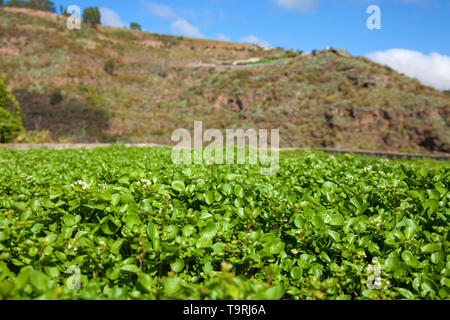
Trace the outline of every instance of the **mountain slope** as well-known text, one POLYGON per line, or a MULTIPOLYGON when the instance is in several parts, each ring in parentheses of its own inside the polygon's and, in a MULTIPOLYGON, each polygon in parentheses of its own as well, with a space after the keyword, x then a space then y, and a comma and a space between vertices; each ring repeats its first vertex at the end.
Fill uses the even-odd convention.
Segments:
POLYGON ((450 95, 436 90, 361 57, 352 57, 342 50, 327 49, 304 54, 280 49, 265 50, 256 46, 170 36, 107 27, 89 28, 83 26, 81 30, 67 30, 64 17, 30 10, 7 8, 0 11, 0 76, 7 78, 22 107, 25 116, 24 125, 30 130, 48 129, 54 141, 73 142, 116 141, 170 143, 171 132, 178 128, 193 128, 193 120, 203 120, 205 128, 279 128, 282 147, 319 147, 356 148, 412 152, 450 152, 450 135, 449 131, 450 95), (228 65, 238 61, 259 61, 264 63, 251 65, 228 65))

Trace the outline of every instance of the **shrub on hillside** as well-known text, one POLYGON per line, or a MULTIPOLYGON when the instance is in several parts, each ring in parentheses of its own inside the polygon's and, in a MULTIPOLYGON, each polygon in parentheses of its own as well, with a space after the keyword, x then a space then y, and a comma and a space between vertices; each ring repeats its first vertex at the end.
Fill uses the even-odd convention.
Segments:
POLYGON ((300 54, 296 51, 286 51, 284 55, 284 57, 289 58, 293 58, 298 56, 300 54))
POLYGON ((34 144, 39 143, 49 143, 53 142, 50 131, 46 129, 42 129, 44 130, 32 130, 24 132, 23 132, 17 136, 17 138, 13 141, 20 143, 30 143, 34 144))
POLYGON ((115 61, 112 57, 105 62, 104 68, 105 72, 111 75, 114 75, 115 63, 115 61))
POLYGON ((19 104, 13 94, 8 91, 6 87, 6 81, 0 77, 0 143, 6 143, 11 142, 15 133, 21 131, 23 128, 20 108, 19 104))
POLYGON ((60 103, 63 99, 62 93, 60 89, 58 88, 53 90, 50 96, 50 103, 53 105, 60 103))
POLYGON ((142 31, 142 29, 141 25, 135 22, 132 22, 130 25, 130 29, 135 30, 142 31))

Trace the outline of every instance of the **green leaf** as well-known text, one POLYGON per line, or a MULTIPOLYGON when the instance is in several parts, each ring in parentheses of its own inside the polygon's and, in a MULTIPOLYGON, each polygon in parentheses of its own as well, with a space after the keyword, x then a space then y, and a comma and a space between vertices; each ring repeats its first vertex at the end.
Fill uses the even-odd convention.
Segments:
POLYGON ((440 206, 438 201, 434 199, 428 199, 424 204, 424 209, 429 209, 429 211, 432 215, 439 207, 440 206))
POLYGON ((300 279, 302 276, 302 269, 299 267, 297 266, 292 268, 290 273, 292 278, 296 280, 300 279))
POLYGON ((424 253, 433 253, 439 250, 442 247, 438 244, 434 243, 430 243, 423 246, 421 250, 424 253))
POLYGON ((405 298, 409 300, 414 300, 415 298, 414 294, 410 291, 406 289, 402 288, 396 288, 397 291, 405 298))
POLYGON ((301 228, 303 228, 306 222, 306 221, 302 216, 298 215, 296 215, 294 222, 295 226, 300 229, 301 228))
POLYGON ((194 226, 190 225, 187 225, 183 227, 182 231, 183 235, 187 238, 191 236, 191 235, 195 233, 196 230, 194 226))
POLYGON ((136 288, 140 291, 145 294, 150 293, 153 286, 153 279, 150 275, 141 273, 143 274, 140 274, 138 280, 136 284, 136 288))
POLYGON ((281 239, 275 239, 270 245, 268 249, 269 253, 275 255, 281 253, 285 246, 284 242, 281 241, 281 239))
POLYGON ((180 193, 185 191, 185 183, 182 181, 174 181, 172 184, 172 188, 176 191, 180 192, 180 193))
POLYGON ((141 221, 139 216, 135 214, 130 214, 126 216, 126 223, 127 227, 131 228, 136 225, 138 226, 141 225, 141 221))
POLYGON ((260 296, 260 300, 279 300, 284 294, 284 289, 282 285, 277 285, 263 291, 260 296))
POLYGON ((234 202, 235 206, 238 208, 239 208, 243 207, 244 203, 242 199, 240 198, 236 198, 234 202))
POLYGON ((312 219, 312 221, 311 221, 313 225, 316 229, 320 229, 324 224, 324 220, 321 214, 316 214, 312 219))
POLYGON ((185 265, 183 260, 179 258, 178 257, 175 261, 170 264, 171 270, 176 273, 180 273, 184 268, 185 265))
POLYGON ((30 203, 30 207, 31 207, 34 212, 35 210, 35 212, 40 210, 41 209, 41 205, 38 199, 34 198, 36 199, 32 199, 30 203))
POLYGON ((120 195, 118 194, 113 194, 111 197, 111 203, 113 206, 117 206, 119 204, 120 200, 120 195))
POLYGON ((150 222, 149 223, 147 229, 148 235, 151 240, 154 241, 158 239, 159 239, 159 235, 158 228, 154 223, 150 222))
POLYGON ((69 226, 73 226, 73 225, 77 224, 77 222, 75 216, 67 214, 66 213, 63 217, 63 221, 65 225, 69 226))
POLYGON ((204 238, 214 238, 217 233, 218 230, 216 225, 214 222, 210 221, 209 221, 205 227, 201 229, 200 234, 201 237, 204 238))
POLYGON ((119 239, 115 241, 114 241, 113 245, 111 247, 111 252, 117 254, 119 253, 119 251, 125 240, 126 239, 119 239))
POLYGON ((179 230, 177 226, 173 225, 170 225, 164 228, 164 232, 165 232, 167 236, 167 240, 171 240, 175 238, 178 234, 178 230, 179 230))
POLYGON ((35 270, 31 270, 33 271, 30 271, 30 279, 29 281, 32 286, 34 290, 41 293, 47 290, 50 286, 51 282, 49 278, 43 273, 39 271, 35 270))
POLYGON ((240 185, 236 185, 234 189, 234 193, 236 197, 241 198, 243 198, 245 194, 244 190, 240 185))
POLYGON ((334 226, 341 226, 345 224, 345 220, 343 216, 340 214, 332 214, 330 218, 330 224, 334 226))
POLYGON ((415 263, 415 259, 413 255, 410 251, 404 251, 401 256, 403 260, 404 261, 405 261, 408 266, 413 266, 415 263))
POLYGON ((208 248, 212 246, 212 242, 211 238, 207 238, 201 237, 196 242, 196 247, 199 248, 208 248))
POLYGON ((215 197, 214 192, 210 191, 205 194, 205 200, 208 205, 210 205, 214 203, 215 197))
POLYGON ((229 184, 223 184, 221 188, 224 194, 227 195, 231 195, 232 189, 231 185, 229 184))
POLYGON ((135 274, 139 273, 139 268, 137 266, 133 265, 125 265, 121 267, 120 270, 123 271, 131 273, 135 273, 135 274))
POLYGON ((431 259, 432 263, 437 264, 438 264, 443 261, 444 261, 445 256, 445 252, 442 250, 437 250, 439 251, 435 252, 431 255, 431 259))

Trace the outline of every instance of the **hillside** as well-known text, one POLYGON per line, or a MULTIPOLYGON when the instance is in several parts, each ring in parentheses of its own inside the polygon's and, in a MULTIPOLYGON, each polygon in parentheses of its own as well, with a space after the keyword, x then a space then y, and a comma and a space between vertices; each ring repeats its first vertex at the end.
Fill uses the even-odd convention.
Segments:
POLYGON ((25 9, 0 8, 0 75, 6 78, 22 107, 25 127, 29 130, 48 130, 49 136, 45 139, 57 142, 149 142, 169 144, 172 131, 178 128, 193 128, 193 120, 203 120, 205 128, 280 128, 281 147, 329 147, 411 152, 450 152, 450 95, 423 85, 417 81, 361 57, 352 57, 343 50, 328 49, 306 54, 279 49, 265 50, 251 45, 185 38, 101 26, 96 29, 84 27, 80 30, 67 30, 64 17, 25 9), (261 62, 248 65, 229 65, 240 61, 261 62), (107 64, 111 67, 109 73, 104 70, 107 64))

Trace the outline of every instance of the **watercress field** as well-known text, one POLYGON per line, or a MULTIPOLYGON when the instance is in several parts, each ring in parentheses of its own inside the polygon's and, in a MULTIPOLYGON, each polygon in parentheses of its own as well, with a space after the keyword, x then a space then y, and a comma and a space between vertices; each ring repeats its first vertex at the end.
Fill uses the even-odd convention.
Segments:
POLYGON ((185 166, 173 165, 170 160, 170 149, 154 148, 137 149, 116 146, 89 150, 46 150, 22 151, 0 150, 0 298, 7 299, 331 299, 450 299, 449 209, 450 163, 427 160, 385 160, 349 155, 329 155, 318 152, 281 152, 279 172, 275 175, 263 176, 257 166, 235 165, 207 165, 185 166), (380 267, 378 288, 368 287, 368 279, 376 277, 369 265, 380 267))

